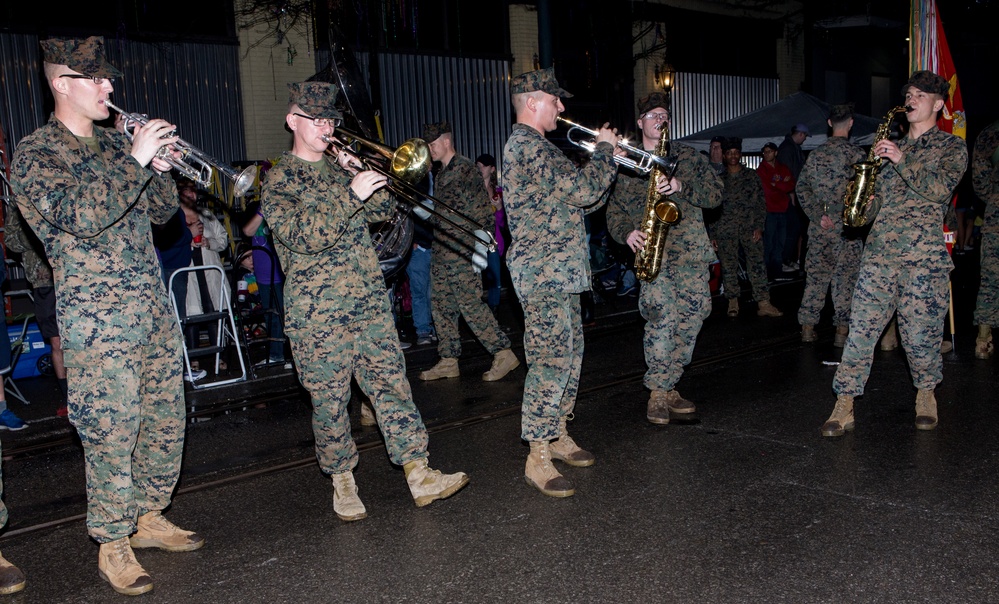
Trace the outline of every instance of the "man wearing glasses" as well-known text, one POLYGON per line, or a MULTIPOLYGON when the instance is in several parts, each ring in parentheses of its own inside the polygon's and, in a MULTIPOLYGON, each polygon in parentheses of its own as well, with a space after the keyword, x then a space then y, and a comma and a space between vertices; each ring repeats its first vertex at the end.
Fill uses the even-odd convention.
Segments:
MULTIPOLYGON (((679 159, 675 176, 656 191, 678 205, 681 220, 669 228, 663 255, 662 269, 657 277, 641 286, 639 302, 642 315, 646 320, 644 346, 647 367, 643 384, 652 391, 647 408, 647 420, 661 426, 669 423, 670 412, 686 415, 695 412, 695 405, 674 390, 685 365, 690 362, 696 339, 704 320, 711 312, 708 266, 716 257, 704 227, 702 208, 716 208, 721 204, 722 184, 708 160, 689 146, 673 142, 669 151, 679 159)), ((645 246, 646 234, 642 231, 650 178, 622 169, 608 203, 607 220, 609 234, 637 254, 645 246)), ((641 133, 643 150, 654 151, 659 143, 663 128, 670 127, 669 101, 664 93, 654 92, 639 101, 637 124, 641 133)))
POLYGON ((82 39, 49 39, 41 42, 46 80, 55 100, 55 109, 48 123, 20 141, 14 160, 12 181, 21 213, 42 242, 53 269, 68 385, 68 416, 80 436, 85 452, 88 504, 87 529, 99 545, 99 574, 119 593, 134 595, 152 590, 152 580, 135 559, 132 548, 155 547, 171 551, 190 551, 203 546, 203 537, 169 523, 160 513, 169 505, 180 472, 184 435, 185 402, 181 368, 181 337, 170 310, 150 232, 150 222, 164 223, 178 210, 178 196, 168 163, 156 154, 177 141, 173 125, 159 118, 135 127, 133 141, 117 131, 94 125, 110 116, 105 102, 113 91, 112 78, 122 74, 104 59, 102 37, 82 39))
POLYGON ((469 482, 464 472, 446 475, 427 466, 428 435, 405 375, 405 363, 386 294, 384 281, 367 224, 387 219, 394 211, 394 200, 384 189, 388 178, 374 170, 357 171, 357 158, 341 150, 335 160, 324 152, 341 116, 335 105, 338 88, 327 82, 289 83, 290 96, 286 124, 293 133, 293 146, 269 171, 261 192, 262 209, 270 224, 279 261, 285 272, 286 326, 302 384, 311 393, 317 458, 323 472, 333 478, 333 511, 343 521, 355 521, 367 517, 352 472, 359 460, 347 410, 353 376, 371 401, 392 462, 403 467, 410 490, 418 508, 454 494, 469 482))

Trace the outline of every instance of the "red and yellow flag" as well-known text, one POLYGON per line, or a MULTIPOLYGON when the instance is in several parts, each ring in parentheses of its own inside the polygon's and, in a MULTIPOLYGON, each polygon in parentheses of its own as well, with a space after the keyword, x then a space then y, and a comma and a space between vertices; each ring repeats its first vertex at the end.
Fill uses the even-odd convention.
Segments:
POLYGON ((962 138, 966 138, 967 122, 956 68, 947 43, 942 21, 938 12, 936 0, 912 0, 911 6, 909 51, 910 57, 910 73, 920 70, 929 70, 942 76, 950 83, 950 89, 944 110, 937 126, 943 131, 950 132, 962 138))

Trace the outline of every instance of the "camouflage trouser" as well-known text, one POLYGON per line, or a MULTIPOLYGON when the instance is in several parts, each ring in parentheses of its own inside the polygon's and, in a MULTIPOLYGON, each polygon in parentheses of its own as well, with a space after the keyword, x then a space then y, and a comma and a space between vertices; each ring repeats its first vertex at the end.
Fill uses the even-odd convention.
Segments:
POLYGON ((738 298, 741 290, 738 277, 739 262, 738 253, 740 244, 744 252, 747 271, 751 287, 751 294, 756 301, 769 301, 769 281, 764 262, 762 240, 754 242, 752 238, 754 230, 746 226, 738 225, 734 228, 719 229, 716 240, 718 245, 717 255, 721 264, 724 289, 726 298, 738 298))
POLYGON ((511 347, 510 340, 499 326, 487 304, 481 300, 481 277, 473 269, 472 264, 468 261, 453 262, 441 261, 435 255, 431 270, 432 274, 431 297, 433 319, 439 340, 438 352, 441 357, 458 358, 461 354, 461 343, 459 329, 459 319, 463 317, 471 330, 491 355, 511 347))
POLYGON ((706 266, 698 268, 664 266, 659 276, 650 283, 642 283, 639 304, 642 316, 647 320, 644 333, 644 349, 648 369, 644 378, 644 385, 651 390, 672 390, 682 375, 684 367, 690 362, 696 339, 704 321, 711 312, 709 276, 706 266))
POLYGON ((999 233, 986 232, 982 234, 980 266, 981 278, 974 317, 975 324, 999 327, 999 233))
POLYGON ((149 511, 160 511, 168 506, 180 472, 185 432, 185 402, 182 375, 182 336, 174 321, 163 318, 155 321, 148 342, 137 344, 104 343, 84 350, 64 350, 68 387, 68 416, 78 433, 84 447, 88 501, 87 527, 90 535, 101 544, 133 534, 137 517, 149 511))
POLYGON ((525 318, 524 349, 529 368, 525 379, 522 409, 522 439, 531 442, 551 441, 559 437, 559 420, 573 411, 579 382, 584 346, 579 294, 544 292, 521 297, 525 318))
POLYGON ((948 309, 949 269, 892 266, 877 262, 865 262, 861 268, 853 298, 849 337, 833 382, 835 393, 856 396, 861 396, 870 373, 874 348, 893 313, 897 310, 899 335, 906 353, 914 386, 918 389, 932 390, 942 379, 942 358, 939 347, 943 337, 944 319, 948 309))
POLYGON ((825 304, 827 290, 830 290, 834 310, 833 321, 834 326, 848 326, 850 319, 850 306, 860 267, 860 261, 863 249, 862 240, 858 238, 850 239, 843 237, 841 227, 837 226, 832 229, 822 229, 818 223, 813 222, 808 229, 808 251, 805 262, 806 282, 798 317, 799 324, 817 325, 819 321, 821 312, 825 304))
POLYGON ((361 389, 370 398, 391 461, 399 465, 427 457, 428 435, 420 414, 413 401, 410 384, 405 375, 405 364, 396 329, 386 312, 344 325, 332 324, 318 321, 304 328, 291 322, 286 326, 302 385, 310 392, 313 406, 313 428, 319 465, 326 474, 340 473, 353 470, 358 460, 357 448, 352 438, 347 406, 351 396, 351 376, 355 378, 361 389))

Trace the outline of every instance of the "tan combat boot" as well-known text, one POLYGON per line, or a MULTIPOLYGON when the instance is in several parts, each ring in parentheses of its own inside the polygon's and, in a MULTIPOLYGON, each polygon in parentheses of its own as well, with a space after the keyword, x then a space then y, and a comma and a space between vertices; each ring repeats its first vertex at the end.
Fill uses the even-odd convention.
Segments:
POLYGON ((360 520, 367 517, 365 508, 358 495, 358 490, 351 471, 331 475, 334 490, 333 501, 333 510, 341 520, 348 522, 360 520))
POLYGON ((421 459, 405 463, 404 469, 409 487, 417 507, 423 507, 439 499, 444 499, 450 497, 468 484, 469 480, 468 476, 462 472, 451 474, 443 474, 439 471, 429 468, 425 459, 421 459))
POLYGON ((849 330, 849 326, 846 325, 836 326, 836 331, 834 337, 833 345, 840 348, 844 347, 846 342, 848 338, 849 330))
POLYGON ((884 334, 881 340, 880 347, 881 351, 890 351, 896 349, 898 346, 898 336, 896 323, 893 319, 889 324, 888 330, 884 334))
POLYGON ((584 450, 577 445, 567 431, 567 417, 563 417, 560 421, 560 425, 559 438, 549 444, 549 450, 553 460, 559 460, 576 467, 587 467, 592 466, 595 462, 595 457, 591 452, 584 450))
POLYGON ((815 331, 815 326, 810 324, 802 324, 801 341, 804 343, 809 343, 817 341, 817 335, 815 331))
POLYGON ((0 555, 0 594, 4 595, 18 592, 24 589, 26 584, 26 579, 23 573, 15 566, 0 555))
POLYGON ((153 587, 152 580, 135 558, 127 537, 123 537, 114 541, 101 544, 99 552, 99 574, 102 579, 109 582, 116 592, 126 595, 138 595, 151 591, 153 587))
POLYGON ((979 325, 979 333, 976 339, 975 358, 984 360, 990 358, 994 352, 994 348, 991 330, 991 325, 979 325))
POLYGON ((670 418, 667 397, 667 391, 659 390, 653 390, 650 396, 647 409, 647 420, 652 423, 659 425, 665 425, 669 423, 670 418))
POLYGON ((491 367, 488 371, 483 374, 482 379, 485 381, 496 381, 501 379, 514 369, 520 365, 520 361, 510 349, 504 349, 495 354, 491 367))
POLYGON ((430 381, 445 378, 450 378, 459 377, 458 359, 453 358, 442 357, 435 366, 430 369, 424 371, 419 374, 419 379, 425 381, 430 381))
POLYGON ((727 315, 730 317, 737 317, 739 313, 739 303, 737 298, 729 298, 728 303, 727 315))
POLYGON ((361 402, 361 417, 360 422, 361 426, 371 427, 377 425, 376 417, 373 408, 369 402, 361 402))
POLYGON ((937 415, 937 404, 933 390, 927 390, 921 389, 917 391, 916 404, 916 410, 915 427, 920 430, 931 430, 935 428, 938 422, 937 415))
POLYGON ((530 442, 530 451, 525 468, 525 477, 526 481, 547 496, 556 497, 568 497, 574 495, 575 491, 574 486, 570 481, 559 473, 552 463, 552 459, 549 442, 530 442))
POLYGON ((855 428, 855 423, 853 411, 854 401, 854 397, 850 395, 838 395, 832 414, 826 422, 822 425, 821 430, 823 436, 832 437, 836 437, 843 436, 846 431, 851 431, 855 428))
POLYGON ((769 300, 760 300, 758 306, 757 315, 763 317, 780 317, 784 314, 769 302, 769 300))
POLYGON ((191 531, 182 530, 168 520, 158 511, 151 511, 139 517, 137 523, 137 529, 130 539, 131 548, 149 548, 154 547, 168 551, 179 552, 193 551, 203 546, 206 541, 203 537, 191 531))

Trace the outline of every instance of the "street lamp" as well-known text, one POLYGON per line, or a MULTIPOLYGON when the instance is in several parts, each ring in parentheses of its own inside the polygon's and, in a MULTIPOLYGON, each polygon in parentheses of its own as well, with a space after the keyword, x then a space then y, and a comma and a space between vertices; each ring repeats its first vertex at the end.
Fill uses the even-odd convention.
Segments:
POLYGON ((666 62, 661 65, 656 65, 654 73, 654 79, 656 86, 668 93, 670 92, 674 84, 675 78, 675 71, 673 67, 670 63, 666 62))

